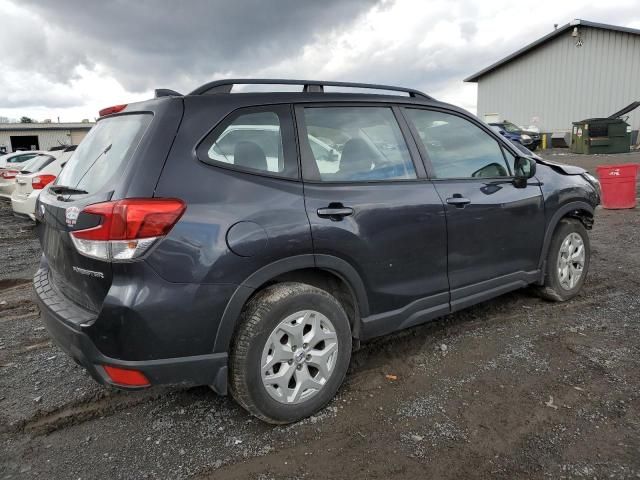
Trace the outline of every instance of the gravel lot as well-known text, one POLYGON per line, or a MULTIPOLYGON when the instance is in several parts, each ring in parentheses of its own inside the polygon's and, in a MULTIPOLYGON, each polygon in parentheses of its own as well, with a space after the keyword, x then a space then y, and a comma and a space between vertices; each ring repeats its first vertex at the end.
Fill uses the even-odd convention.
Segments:
MULTIPOLYGON (((347 379, 337 398, 318 415, 292 426, 270 427, 247 415, 228 398, 218 397, 206 388, 158 389, 126 394, 99 386, 50 342, 38 318, 29 281, 38 263, 39 251, 30 223, 12 218, 8 202, 0 202, 0 478, 118 479, 195 477, 216 479, 327 478, 640 478, 640 210, 612 211, 598 209, 592 237, 592 265, 583 294, 567 304, 545 303, 524 289, 434 322, 372 342, 354 354, 347 379)), ((582 157, 556 152, 548 154, 554 160, 581 165, 593 171, 596 164, 640 161, 640 154, 582 157)))

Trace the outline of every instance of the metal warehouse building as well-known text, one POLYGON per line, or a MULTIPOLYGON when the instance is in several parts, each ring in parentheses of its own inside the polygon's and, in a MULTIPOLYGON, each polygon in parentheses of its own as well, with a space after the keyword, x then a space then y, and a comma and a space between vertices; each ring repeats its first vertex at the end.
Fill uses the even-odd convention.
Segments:
MULTIPOLYGON (((573 121, 596 117, 607 117, 635 100, 640 100, 640 30, 596 23, 582 20, 575 20, 465 79, 466 82, 478 82, 477 114, 486 121, 508 120, 523 126, 537 125, 542 132, 556 133, 569 132, 573 121)), ((640 129, 640 108, 630 114, 628 121, 634 131, 640 129)))
POLYGON ((83 139, 94 124, 87 122, 81 122, 77 123, 10 123, 0 124, 0 149, 9 152, 25 149, 47 150, 59 145, 77 145, 83 139))

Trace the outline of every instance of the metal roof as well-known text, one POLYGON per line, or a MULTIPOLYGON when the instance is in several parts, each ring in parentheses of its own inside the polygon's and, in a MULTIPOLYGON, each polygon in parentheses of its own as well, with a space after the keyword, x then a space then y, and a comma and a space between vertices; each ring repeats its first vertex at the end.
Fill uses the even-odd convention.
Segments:
POLYGON ((13 130, 11 131, 22 130, 57 130, 90 129, 96 124, 92 122, 57 123, 46 123, 42 122, 40 123, 0 123, 0 131, 13 130))
POLYGON ((492 71, 553 39, 567 31, 572 29, 577 26, 582 26, 637 35, 640 35, 640 30, 631 28, 612 25, 593 22, 579 19, 575 19, 567 24, 559 27, 550 33, 529 44, 495 63, 464 79, 464 82, 477 82, 479 78, 492 71))

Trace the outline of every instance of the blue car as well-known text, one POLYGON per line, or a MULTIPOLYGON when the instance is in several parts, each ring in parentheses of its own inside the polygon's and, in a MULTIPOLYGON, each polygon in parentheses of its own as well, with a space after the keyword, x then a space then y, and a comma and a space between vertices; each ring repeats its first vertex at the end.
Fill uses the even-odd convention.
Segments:
POLYGON ((489 124, 493 130, 505 137, 512 142, 528 147, 532 145, 532 138, 528 135, 515 132, 510 132, 495 124, 489 124))
POLYGON ((541 139, 539 132, 525 130, 508 121, 502 121, 504 122, 488 123, 492 128, 497 127, 505 133, 501 133, 510 140, 515 141, 527 147, 529 150, 534 151, 540 145, 541 139))

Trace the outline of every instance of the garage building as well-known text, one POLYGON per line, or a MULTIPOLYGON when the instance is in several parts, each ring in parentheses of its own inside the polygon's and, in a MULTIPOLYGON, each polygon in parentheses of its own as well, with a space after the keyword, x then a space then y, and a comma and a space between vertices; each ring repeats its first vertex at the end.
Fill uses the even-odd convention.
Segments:
MULTIPOLYGON (((466 78, 465 82, 476 82, 478 86, 477 115, 488 122, 508 120, 522 126, 534 125, 544 132, 562 136, 572 128, 572 122, 595 117, 607 117, 640 98, 640 30, 579 20, 574 20, 497 62, 466 78)), ((635 132, 632 138, 636 138, 640 123, 640 109, 635 109, 627 121, 635 132)))
POLYGON ((12 152, 18 150, 31 149, 42 150, 48 150, 55 146, 64 145, 77 145, 83 139, 94 124, 89 122, 67 123, 56 123, 44 122, 42 123, 8 123, 0 124, 0 151, 12 152))

